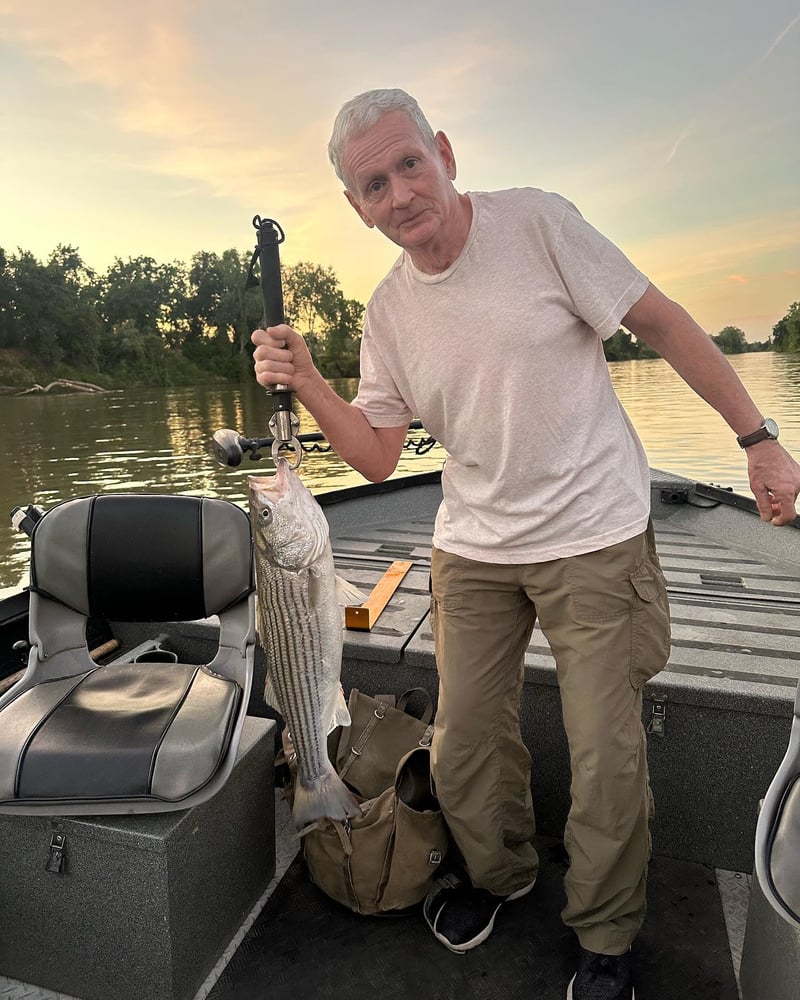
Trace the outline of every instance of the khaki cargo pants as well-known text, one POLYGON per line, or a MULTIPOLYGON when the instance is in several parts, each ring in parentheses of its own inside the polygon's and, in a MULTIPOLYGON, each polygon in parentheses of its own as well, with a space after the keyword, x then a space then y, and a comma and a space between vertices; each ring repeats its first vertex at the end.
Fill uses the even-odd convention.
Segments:
POLYGON ((571 763, 571 803, 564 839, 571 863, 565 880, 567 903, 561 918, 575 930, 584 949, 616 955, 628 950, 643 921, 652 809, 642 717, 642 685, 665 665, 669 654, 669 607, 651 525, 640 536, 595 552, 536 564, 507 565, 476 562, 438 550, 433 550, 431 615, 439 676, 439 697, 432 759, 437 791, 448 824, 475 885, 506 895, 529 883, 536 874, 539 860, 530 841, 535 829, 530 785, 531 761, 520 734, 523 656, 537 617, 554 654, 571 763))

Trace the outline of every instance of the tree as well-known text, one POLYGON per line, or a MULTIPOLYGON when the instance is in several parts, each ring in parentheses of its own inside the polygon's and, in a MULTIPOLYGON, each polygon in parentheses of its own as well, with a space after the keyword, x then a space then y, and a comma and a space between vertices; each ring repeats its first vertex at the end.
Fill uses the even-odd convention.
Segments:
POLYGON ((790 352, 800 352, 800 300, 790 306, 786 315, 773 327, 772 338, 772 343, 776 351, 785 353, 790 352))
POLYGON ((201 251, 193 255, 188 275, 187 307, 189 328, 187 338, 192 341, 197 341, 217 329, 220 303, 227 290, 223 264, 218 254, 211 252, 201 251))
POLYGON ((170 264, 159 264, 151 257, 140 256, 126 261, 116 258, 99 284, 100 308, 108 329, 112 330, 120 324, 130 319, 139 331, 161 335, 170 346, 181 345, 187 326, 185 266, 177 262, 170 264))
POLYGON ((218 343, 222 344, 224 339, 229 345, 233 343, 233 349, 243 356, 247 355, 251 347, 250 334, 263 320, 263 305, 259 289, 255 287, 248 288, 246 283, 251 254, 229 249, 223 253, 220 262, 223 289, 212 325, 216 326, 218 343))
POLYGON ((607 361, 620 361, 642 359, 654 359, 659 357, 658 353, 643 341, 639 340, 620 327, 612 336, 603 342, 604 353, 607 361))
POLYGON ((618 361, 634 359, 639 356, 639 343, 633 339, 632 335, 620 327, 611 337, 603 341, 603 347, 606 359, 609 361, 618 361))
POLYGON ((15 286, 13 273, 8 258, 4 249, 0 247, 0 347, 17 347, 15 340, 14 305, 14 290, 15 286))
MULTIPOLYGON (((221 254, 203 251, 194 254, 189 267, 181 263, 161 264, 148 256, 116 260, 101 276, 85 265, 76 247, 58 244, 45 265, 24 250, 12 255, 0 248, 0 349, 12 348, 28 356, 28 368, 49 374, 59 367, 68 366, 126 381, 154 384, 183 384, 209 377, 242 378, 253 348, 249 337, 264 317, 260 289, 246 284, 251 254, 231 249, 221 254)), ((344 298, 333 270, 305 262, 282 270, 286 319, 302 331, 327 375, 357 375, 359 338, 364 309, 358 301, 344 298)))
POLYGON ((97 311, 96 296, 96 276, 94 271, 86 265, 75 247, 59 244, 49 257, 46 269, 52 283, 53 293, 61 310, 62 320, 58 333, 65 363, 92 370, 96 369, 98 357, 98 346, 102 331, 102 322, 97 311))
POLYGON ((353 299, 345 299, 340 293, 335 304, 333 314, 329 321, 325 331, 328 353, 333 356, 343 356, 358 352, 365 309, 363 304, 353 299))
POLYGON ((718 334, 711 337, 723 353, 728 355, 744 353, 748 350, 745 334, 740 328, 732 326, 727 326, 718 334))
POLYGON ((35 357, 46 370, 61 361, 63 356, 58 334, 64 319, 58 307, 58 295, 51 286, 51 279, 43 265, 30 252, 21 252, 14 260, 15 294, 15 318, 20 346, 35 357))
POLYGON ((286 321, 305 336, 311 354, 316 360, 324 348, 326 332, 335 321, 343 297, 338 282, 331 268, 304 262, 299 263, 282 269, 282 281, 286 321))

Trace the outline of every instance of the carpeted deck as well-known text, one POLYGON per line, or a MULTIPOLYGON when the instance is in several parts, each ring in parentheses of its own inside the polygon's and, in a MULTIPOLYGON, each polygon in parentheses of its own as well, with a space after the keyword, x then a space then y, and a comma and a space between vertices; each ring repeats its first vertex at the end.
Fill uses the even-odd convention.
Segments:
MULTIPOLYGON (((369 918, 355 915, 329 899, 310 882, 300 856, 295 860, 210 993, 207 1000, 266 1000, 273 997, 330 1000, 407 1000, 564 1000, 567 984, 574 971, 577 946, 574 935, 563 926, 558 915, 563 903, 564 855, 560 843, 548 840, 539 843, 542 868, 536 888, 529 896, 508 905, 500 912, 494 933, 484 945, 463 956, 451 954, 432 938, 419 913, 395 917, 369 918)), ((648 916, 634 951, 637 1000, 737 1000, 737 989, 714 869, 691 863, 656 857, 651 865, 648 916)))

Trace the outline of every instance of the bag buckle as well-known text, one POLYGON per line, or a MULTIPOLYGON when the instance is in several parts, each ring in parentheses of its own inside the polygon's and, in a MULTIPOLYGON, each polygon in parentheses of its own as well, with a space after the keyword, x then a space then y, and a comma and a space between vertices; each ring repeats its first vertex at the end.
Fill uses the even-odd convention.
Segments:
POLYGON ((387 705, 384 703, 382 701, 374 711, 374 714, 377 719, 382 720, 385 716, 387 705))

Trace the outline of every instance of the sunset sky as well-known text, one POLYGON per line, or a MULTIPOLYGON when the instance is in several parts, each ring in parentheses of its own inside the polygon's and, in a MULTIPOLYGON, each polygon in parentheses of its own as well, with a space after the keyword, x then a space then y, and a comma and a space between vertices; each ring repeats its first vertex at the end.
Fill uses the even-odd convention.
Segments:
POLYGON ((753 341, 764 339, 800 294, 800 0, 515 0, 376 3, 268 0, 0 0, 0 244, 8 253, 26 249, 44 261, 58 243, 75 245, 88 265, 102 272, 116 257, 153 256, 157 261, 188 260, 198 250, 253 249, 253 215, 275 218, 286 232, 283 263, 306 261, 332 267, 346 296, 365 302, 398 251, 378 234, 367 230, 346 202, 325 153, 332 120, 345 99, 372 87, 401 86, 416 96, 435 129, 444 129, 456 150, 460 191, 530 185, 563 193, 668 294, 685 305, 710 334, 735 324, 753 341))

